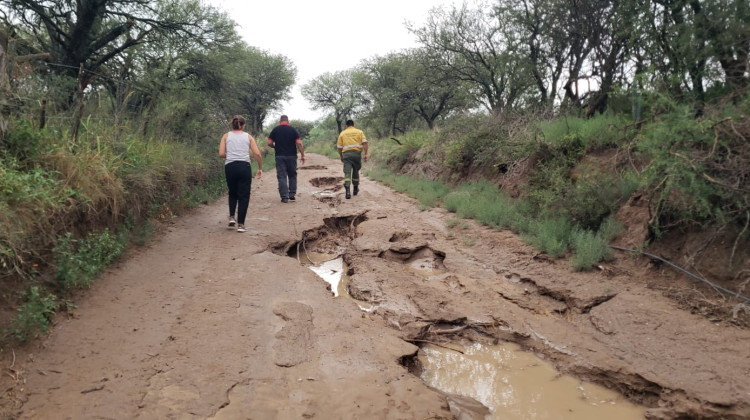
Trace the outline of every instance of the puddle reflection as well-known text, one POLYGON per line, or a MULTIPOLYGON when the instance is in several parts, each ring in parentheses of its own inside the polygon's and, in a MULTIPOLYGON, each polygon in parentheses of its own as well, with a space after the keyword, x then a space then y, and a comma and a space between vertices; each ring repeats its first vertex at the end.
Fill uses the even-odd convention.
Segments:
MULTIPOLYGON (((598 385, 581 381, 573 377, 561 374, 549 363, 511 343, 496 346, 486 346, 479 344, 461 349, 465 354, 430 345, 423 347, 419 354, 419 360, 423 367, 422 379, 429 385, 444 392, 474 398, 492 410, 492 419, 532 419, 621 420, 644 419, 645 408, 633 404, 617 393, 598 385)), ((450 347, 460 348, 457 344, 450 347)))

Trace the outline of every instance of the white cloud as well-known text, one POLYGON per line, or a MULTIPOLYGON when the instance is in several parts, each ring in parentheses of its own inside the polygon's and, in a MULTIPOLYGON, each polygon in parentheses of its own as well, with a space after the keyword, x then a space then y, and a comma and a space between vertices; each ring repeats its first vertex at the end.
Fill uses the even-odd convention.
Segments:
POLYGON ((281 1, 207 0, 207 3, 227 12, 239 25, 238 31, 248 44, 276 54, 282 54, 293 61, 298 70, 297 82, 292 91, 292 99, 284 103, 282 111, 292 119, 314 120, 324 115, 309 108, 309 104, 300 94, 300 86, 321 74, 352 68, 362 60, 418 45, 415 38, 406 28, 405 22, 411 22, 419 26, 424 22, 430 10, 435 7, 462 3, 458 0, 381 0, 377 1, 327 0, 317 1, 293 0, 281 1))

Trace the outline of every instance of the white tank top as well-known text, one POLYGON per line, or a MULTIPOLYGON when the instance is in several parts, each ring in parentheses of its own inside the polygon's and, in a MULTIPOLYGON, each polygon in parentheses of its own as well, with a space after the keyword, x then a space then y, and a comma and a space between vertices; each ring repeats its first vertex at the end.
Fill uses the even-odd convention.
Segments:
POLYGON ((228 134, 226 141, 226 156, 225 165, 231 162, 240 161, 250 162, 250 149, 249 134, 245 132, 238 133, 230 131, 228 134))

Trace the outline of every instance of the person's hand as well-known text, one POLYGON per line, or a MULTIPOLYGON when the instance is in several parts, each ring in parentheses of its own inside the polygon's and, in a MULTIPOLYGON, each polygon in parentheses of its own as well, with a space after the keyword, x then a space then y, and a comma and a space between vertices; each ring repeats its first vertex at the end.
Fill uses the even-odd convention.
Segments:
POLYGON ((366 153, 364 156, 364 161, 367 162, 368 160, 368 156, 366 153))
POLYGON ((257 179, 261 179, 262 175, 262 171, 260 168, 257 172, 256 177, 257 179))
POLYGON ((301 156, 300 161, 301 159, 302 164, 304 164, 306 160, 305 157, 306 156, 301 156))

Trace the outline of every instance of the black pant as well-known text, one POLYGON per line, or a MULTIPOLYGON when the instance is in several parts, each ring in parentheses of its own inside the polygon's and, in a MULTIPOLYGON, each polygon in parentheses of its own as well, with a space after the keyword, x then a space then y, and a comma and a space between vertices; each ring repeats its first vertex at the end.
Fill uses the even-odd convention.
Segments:
POLYGON ((233 217, 237 212, 237 223, 244 225, 250 197, 252 178, 252 169, 249 162, 240 161, 236 161, 225 164, 225 173, 229 196, 229 214, 233 217))
POLYGON ((275 157, 279 194, 282 199, 287 199, 296 195, 297 185, 297 155, 293 156, 277 156, 275 157))

